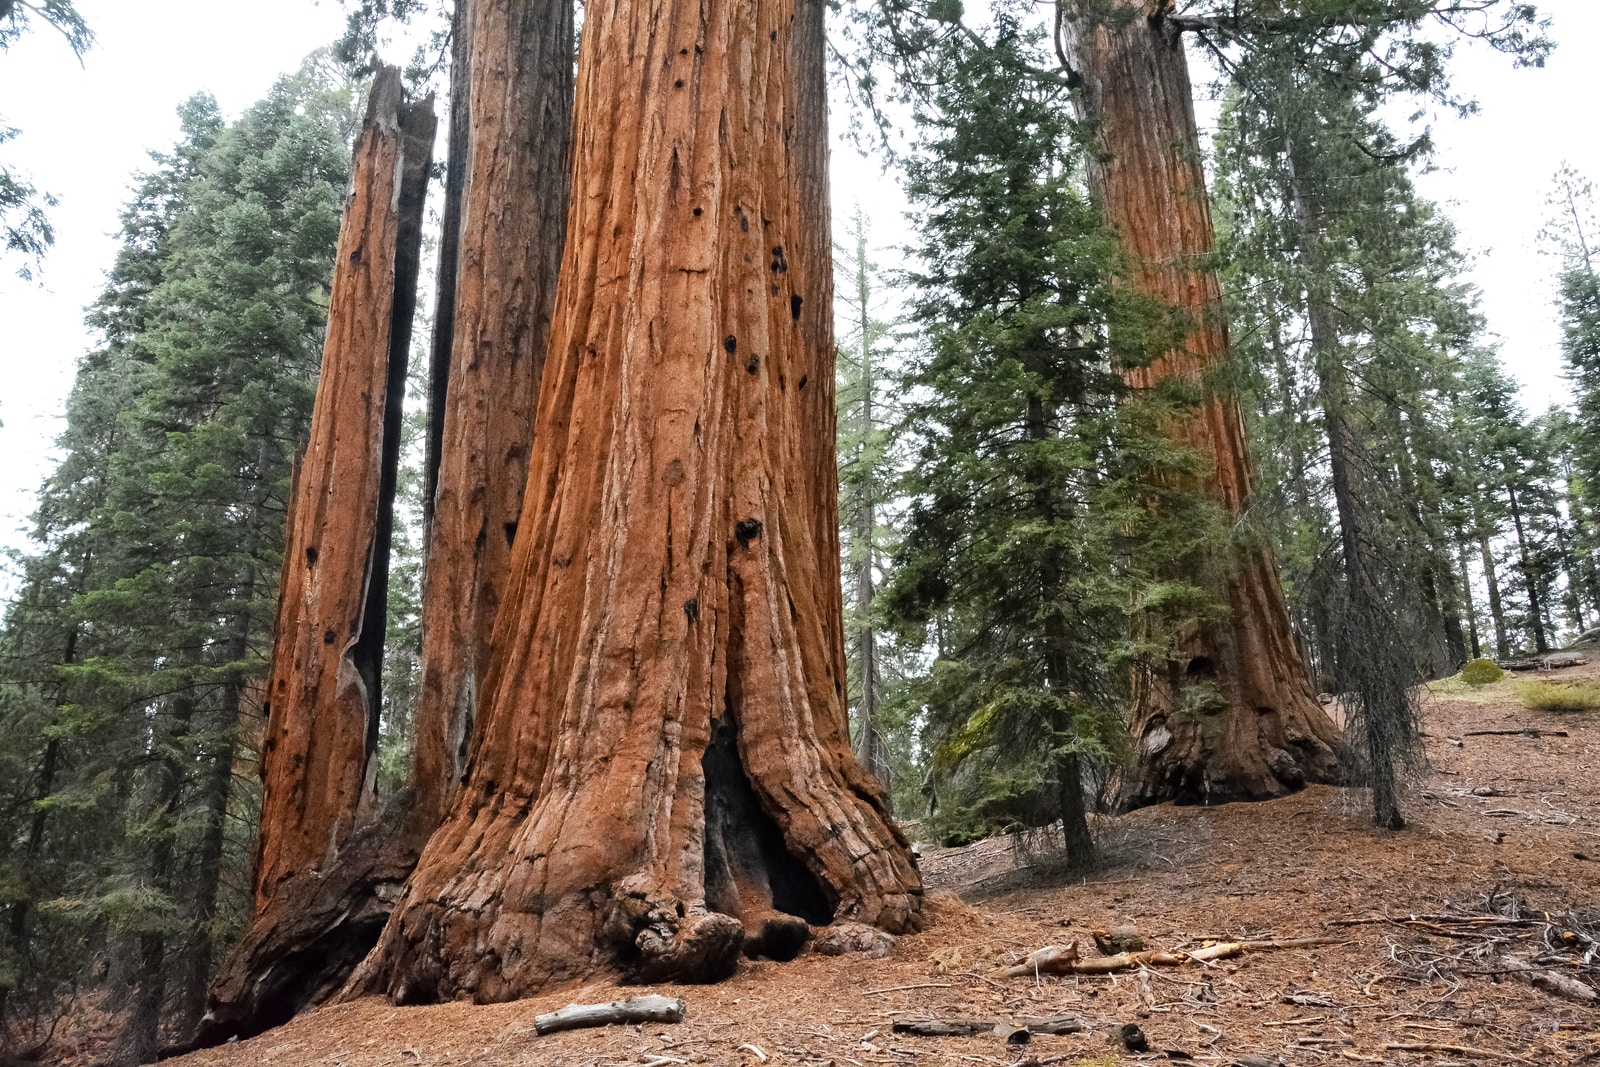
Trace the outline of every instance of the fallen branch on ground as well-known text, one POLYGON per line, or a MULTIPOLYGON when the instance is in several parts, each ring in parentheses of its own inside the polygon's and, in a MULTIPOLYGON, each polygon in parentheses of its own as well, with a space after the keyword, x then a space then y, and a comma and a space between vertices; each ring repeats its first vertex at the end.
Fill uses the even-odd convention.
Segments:
POLYGON ((1074 1016, 1061 1015, 1047 1017, 1012 1019, 990 1019, 967 1017, 931 1018, 898 1020, 893 1023, 892 1032, 931 1037, 952 1036, 967 1037, 985 1033, 993 1033, 1013 1044, 1024 1043, 1033 1035, 1048 1035, 1057 1036, 1081 1032, 1085 1029, 1084 1021, 1074 1016))
POLYGON ((1521 729, 1507 729, 1476 731, 1470 731, 1462 735, 1467 737, 1490 736, 1525 736, 1533 738, 1550 737, 1568 737, 1569 733, 1565 731, 1558 731, 1525 728, 1521 729))
POLYGON ((678 1023, 684 1020, 687 1006, 682 999, 650 995, 595 1005, 570 1005, 554 1012, 535 1016, 535 1032, 540 1035, 575 1029, 619 1024, 658 1023, 678 1023))
POLYGON ((1509 1060, 1521 1063, 1530 1062, 1510 1053, 1485 1050, 1467 1046, 1436 1043, 1423 1043, 1391 1042, 1384 1045, 1385 1051, 1436 1052, 1443 1052, 1477 1058, 1500 1060, 1509 1060))
POLYGON ((1318 947, 1342 943, 1341 939, 1324 937, 1298 939, 1226 942, 1187 951, 1148 950, 1085 960, 1079 958, 1076 942, 1066 946, 1058 945, 1046 946, 1033 952, 1024 960, 999 972, 1002 977, 1019 977, 1035 974, 1103 974, 1149 966, 1178 966, 1192 962, 1207 962, 1234 957, 1250 952, 1281 949, 1318 947))

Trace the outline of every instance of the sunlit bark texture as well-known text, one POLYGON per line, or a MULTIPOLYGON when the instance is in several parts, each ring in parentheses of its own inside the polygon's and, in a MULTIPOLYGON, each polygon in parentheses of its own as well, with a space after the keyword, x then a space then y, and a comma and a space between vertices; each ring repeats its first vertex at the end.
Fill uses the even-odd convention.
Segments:
POLYGON ((573 205, 520 531, 465 781, 374 952, 349 988, 387 990, 403 1003, 447 998, 508 999, 605 967, 645 980, 711 980, 731 972, 741 951, 786 957, 800 948, 807 924, 849 918, 903 931, 919 924, 921 889, 907 846, 848 747, 837 552, 827 551, 834 441, 813 397, 833 375, 833 354, 808 316, 826 316, 826 235, 799 231, 822 223, 788 139, 803 130, 793 62, 794 0, 618 0, 588 7, 578 80, 573 205))
POLYGON ((262 751, 263 799, 254 878, 255 913, 250 929, 216 978, 198 1040, 208 1043, 271 1026, 333 992, 375 941, 388 910, 380 886, 396 887, 410 868, 393 866, 386 843, 393 829, 376 823, 374 779, 391 533, 405 384, 421 245, 421 222, 436 124, 431 100, 404 105, 399 71, 385 67, 375 79, 365 122, 357 142, 352 181, 338 247, 323 360, 309 442, 298 469, 289 515, 262 751))
MULTIPOLYGON (((1136 389, 1179 375, 1203 385, 1204 399, 1173 436, 1216 461, 1206 489, 1233 516, 1243 516, 1250 503, 1251 474, 1242 418, 1236 400, 1210 379, 1228 353, 1228 336, 1215 264, 1215 244, 1182 37, 1162 16, 1170 0, 1063 0, 1063 41, 1077 77, 1085 116, 1097 123, 1101 150, 1091 166, 1091 178, 1108 221, 1123 242, 1135 286, 1185 317, 1185 345, 1128 376, 1136 389)), ((1293 634, 1272 551, 1253 540, 1237 548, 1224 595, 1231 616, 1221 624, 1201 627, 1185 641, 1186 661, 1171 664, 1134 724, 1137 757, 1120 800, 1129 807, 1169 800, 1190 803, 1267 798, 1338 778, 1337 731, 1315 700, 1293 634)))
POLYGON ((417 709, 413 772, 420 821, 431 828, 441 816, 460 779, 488 656, 490 631, 500 606, 519 518, 566 221, 574 38, 572 0, 472 0, 469 22, 473 38, 470 63, 470 128, 457 259, 451 347, 448 365, 434 369, 446 382, 432 417, 440 422, 436 478, 428 526, 422 618, 421 690, 417 709))

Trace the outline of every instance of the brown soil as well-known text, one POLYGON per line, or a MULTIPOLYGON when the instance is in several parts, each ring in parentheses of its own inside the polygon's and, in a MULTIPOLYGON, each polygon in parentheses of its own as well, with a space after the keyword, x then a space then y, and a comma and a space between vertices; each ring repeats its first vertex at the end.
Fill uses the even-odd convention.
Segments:
MULTIPOLYGON (((1506 910, 1513 898, 1534 913, 1574 914, 1592 932, 1600 913, 1600 712, 1559 717, 1526 710, 1514 697, 1514 678, 1474 692, 1451 682, 1434 688, 1425 708, 1429 770, 1408 794, 1411 828, 1394 834, 1370 827, 1360 794, 1321 786, 1279 801, 1209 808, 1155 807, 1099 824, 1108 867, 1066 884, 1007 839, 925 854, 922 866, 934 894, 928 931, 900 938, 886 959, 803 957, 791 963, 748 962, 734 979, 715 986, 620 987, 600 982, 505 1005, 396 1008, 380 998, 318 1010, 262 1037, 168 1062, 188 1067, 252 1067, 260 1063, 335 1067, 504 1065, 785 1064, 823 1065, 1109 1064, 1185 1061, 1216 1064, 1600 1064, 1600 1012, 1491 971, 1494 951, 1524 958, 1542 950, 1540 926, 1511 927, 1447 937, 1432 929, 1394 924, 1333 925, 1340 920, 1460 911, 1506 910), (1208 941, 1338 935, 1349 939, 1331 947, 1254 953, 1229 961, 1105 977, 994 979, 993 970, 1037 946, 1076 939, 1092 955, 1088 930, 1131 922, 1153 946, 1176 948, 1208 941), (648 991, 680 996, 689 1003, 686 1023, 534 1035, 533 1016, 569 1003, 604 1001, 648 991), (892 1020, 927 1015, 1044 1015, 1074 1013, 1088 1024, 1087 1032, 1009 1047, 993 1036, 917 1038, 891 1034, 892 1020), (1134 1022, 1149 1036, 1150 1052, 1138 1056, 1113 1045, 1107 1029, 1134 1022), (1540 736, 1464 736, 1473 730, 1545 730, 1540 736)), ((1600 676, 1600 668, 1579 668, 1564 675, 1600 676)))

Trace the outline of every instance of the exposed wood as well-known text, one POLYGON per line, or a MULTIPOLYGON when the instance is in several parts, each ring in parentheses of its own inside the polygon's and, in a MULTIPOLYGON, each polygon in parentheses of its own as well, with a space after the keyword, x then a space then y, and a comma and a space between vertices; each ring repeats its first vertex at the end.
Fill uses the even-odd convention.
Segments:
POLYGON ((887 817, 879 790, 851 756, 846 727, 841 609, 831 490, 834 448, 810 389, 832 378, 833 351, 819 350, 807 316, 832 314, 827 300, 796 290, 826 271, 800 257, 828 241, 802 234, 802 196, 790 145, 799 106, 790 56, 794 1, 702 0, 671 7, 629 0, 587 9, 578 83, 572 218, 555 310, 523 515, 465 780, 381 940, 348 991, 385 990, 404 1003, 445 999, 508 1000, 604 968, 647 981, 716 978, 734 969, 740 950, 792 954, 806 922, 861 921, 899 932, 920 926, 921 889, 907 842, 887 817))
POLYGON ((504 592, 517 533, 566 224, 572 92, 573 1, 569 0, 473 0, 470 72, 471 141, 467 155, 447 388, 434 418, 439 419, 438 466, 425 554, 420 692, 415 717, 412 780, 425 821, 441 819, 461 777, 488 661, 490 633, 504 592))
POLYGON ((999 973, 1001 977, 1018 977, 1039 974, 1104 974, 1150 966, 1177 966, 1192 962, 1207 962, 1259 951, 1317 947, 1344 943, 1340 938, 1315 937, 1298 939, 1225 942, 1187 951, 1146 950, 1090 959, 1079 959, 1076 946, 1046 946, 1032 953, 1021 963, 1002 969, 999 973))
POLYGON ((376 77, 356 150, 352 182, 338 246, 323 361, 308 446, 300 463, 288 526, 262 749, 263 798, 254 872, 255 910, 261 916, 284 881, 327 865, 358 828, 374 818, 373 792, 388 572, 388 543, 399 442, 399 422, 420 251, 421 215, 436 123, 430 101, 405 106, 399 70, 384 67, 376 77))
POLYGON ((624 1024, 663 1023, 680 1023, 687 1017, 685 1000, 657 995, 649 995, 601 1004, 586 1005, 574 1004, 550 1013, 541 1014, 535 1017, 535 1032, 541 1035, 575 1029, 624 1024))
MULTIPOLYGON (((1249 508, 1252 478, 1242 419, 1236 398, 1212 381, 1228 354, 1229 338, 1215 261, 1216 248, 1181 33, 1165 16, 1170 0, 1063 0, 1064 44, 1075 73, 1083 115, 1097 125, 1101 151, 1091 156, 1090 178, 1106 216, 1130 259, 1130 279, 1139 289, 1173 310, 1186 334, 1182 346, 1127 377, 1140 390, 1172 378, 1189 379, 1204 397, 1191 416, 1172 428, 1173 438, 1215 461, 1205 490, 1233 517, 1249 508)), ((1253 540, 1238 547, 1226 588, 1218 591, 1231 611, 1227 621, 1199 627, 1183 644, 1186 661, 1174 664, 1166 677, 1156 679, 1133 724, 1138 762, 1121 791, 1124 808, 1159 802, 1202 803, 1280 796, 1311 782, 1338 781, 1337 730, 1314 698, 1293 632, 1272 552, 1264 542, 1253 540), (1201 711, 1177 713, 1184 688, 1211 685, 1220 698, 1201 711)))

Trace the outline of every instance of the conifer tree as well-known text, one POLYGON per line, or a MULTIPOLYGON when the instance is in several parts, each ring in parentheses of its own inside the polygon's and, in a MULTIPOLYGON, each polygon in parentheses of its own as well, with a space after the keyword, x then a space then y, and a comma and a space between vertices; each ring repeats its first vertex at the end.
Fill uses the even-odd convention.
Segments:
POLYGON ((848 224, 846 243, 836 246, 836 270, 840 278, 837 297, 844 329, 838 360, 838 433, 841 539, 845 582, 846 638, 851 680, 852 727, 857 758, 893 794, 895 762, 885 719, 885 651, 874 617, 874 603, 887 565, 884 550, 884 509, 890 495, 887 425, 893 414, 886 408, 887 358, 894 342, 892 322, 878 318, 884 299, 881 273, 871 260, 868 221, 858 205, 848 224))
MULTIPOLYGON (((22 641, 30 618, 52 618, 53 651, 22 660, 53 687, 31 717, 6 721, 7 749, 38 754, 23 812, 44 814, 42 835, 14 809, 2 836, 44 857, 29 870, 75 863, 70 880, 52 885, 54 916, 22 922, 17 955, 40 957, 55 937, 93 931, 101 968, 110 987, 126 990, 129 1054, 143 1060, 194 1023, 217 953, 241 919, 242 900, 227 890, 242 878, 251 797, 235 788, 235 760, 269 637, 283 513, 292 455, 305 431, 348 156, 344 140, 353 94, 323 60, 314 60, 224 131, 210 102, 198 100, 185 111, 186 140, 141 186, 125 218, 123 252, 91 320, 103 332, 106 346, 83 362, 65 439, 66 459, 52 481, 71 506, 42 501, 39 545, 20 602, 7 616, 7 643, 22 641)), ((35 972, 28 988, 41 1004, 54 998, 57 979, 35 972)), ((9 692, 27 691, 31 679, 12 675, 9 692)))
MULTIPOLYGON (((907 637, 934 640, 936 660, 917 686, 944 832, 962 837, 1020 817, 1062 821, 1066 862, 1083 867, 1094 859, 1086 818, 1093 769, 1104 773, 1125 751, 1126 711, 1136 670, 1149 663, 1129 642, 1131 603, 1185 615, 1207 601, 1199 587, 1180 582, 1147 585, 1153 545, 1182 526, 1194 540, 1181 550, 1191 561, 1206 538, 1208 508, 1196 498, 1159 491, 1154 473, 1194 475, 1196 458, 1171 448, 1150 423, 1137 428, 1121 372, 1148 359, 1164 333, 1153 328, 1151 306, 1111 287, 1116 254, 1083 190, 1061 85, 1027 75, 1039 55, 1039 39, 1002 16, 992 46, 950 42, 941 56, 947 74, 919 116, 925 139, 906 167, 920 235, 913 316, 923 340, 907 371, 909 449, 903 489, 910 501, 887 599, 890 613, 907 637)), ((1145 636, 1163 661, 1173 649, 1147 628, 1145 636)))

